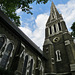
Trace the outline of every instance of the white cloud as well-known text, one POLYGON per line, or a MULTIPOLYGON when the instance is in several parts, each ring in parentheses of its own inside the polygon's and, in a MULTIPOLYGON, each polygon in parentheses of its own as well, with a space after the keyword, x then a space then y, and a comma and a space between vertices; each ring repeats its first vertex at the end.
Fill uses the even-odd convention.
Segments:
POLYGON ((32 32, 30 28, 28 27, 19 27, 30 39, 32 36, 32 32))
MULTIPOLYGON (((47 13, 42 14, 38 15, 36 19, 35 20, 35 25, 33 25, 35 29, 34 31, 32 31, 32 30, 29 26, 28 24, 30 23, 23 23, 27 25, 24 27, 20 27, 21 30, 29 37, 30 37, 30 40, 31 38, 33 42, 42 49, 43 44, 45 35, 45 26, 47 19, 48 21, 49 14, 47 13), (36 27, 37 28, 35 28, 35 27, 36 27)), ((67 26, 69 30, 72 24, 75 20, 75 16, 74 18, 75 14, 75 0, 70 0, 66 3, 68 4, 58 4, 57 7, 64 18, 65 21, 67 25, 67 26)), ((32 20, 35 18, 30 19, 32 20)))
POLYGON ((33 21, 35 18, 33 16, 29 19, 25 19, 28 21, 33 21))
MULTIPOLYGON (((31 40, 32 38, 32 41, 42 49, 43 44, 45 35, 45 25, 48 18, 49 17, 47 13, 42 14, 38 15, 36 19, 35 18, 36 28, 32 33, 32 31, 29 27, 25 26, 27 27, 19 27, 31 40)), ((35 26, 35 25, 34 24, 34 26, 35 26)))
POLYGON ((23 11, 21 9, 17 9, 16 12, 18 14, 19 14, 23 11))
POLYGON ((74 18, 75 14, 75 0, 70 0, 66 3, 68 4, 58 4, 57 7, 61 13, 64 18, 65 21, 68 29, 69 31, 72 24, 75 20, 75 16, 74 18))
POLYGON ((42 49, 43 44, 45 35, 45 28, 46 22, 48 18, 49 17, 47 13, 43 14, 38 15, 35 21, 37 26, 36 30, 33 32, 34 38, 33 36, 33 41, 36 42, 37 45, 42 49))

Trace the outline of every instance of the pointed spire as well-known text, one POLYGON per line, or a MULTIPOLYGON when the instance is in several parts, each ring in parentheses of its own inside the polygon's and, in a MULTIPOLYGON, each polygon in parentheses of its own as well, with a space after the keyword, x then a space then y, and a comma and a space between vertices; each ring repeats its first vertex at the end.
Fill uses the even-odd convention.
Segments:
POLYGON ((57 10, 55 5, 54 5, 53 1, 52 1, 50 13, 50 16, 47 22, 48 23, 54 20, 56 20, 61 17, 61 16, 57 10))
POLYGON ((55 8, 54 2, 53 4, 53 0, 52 3, 51 7, 54 6, 55 8))

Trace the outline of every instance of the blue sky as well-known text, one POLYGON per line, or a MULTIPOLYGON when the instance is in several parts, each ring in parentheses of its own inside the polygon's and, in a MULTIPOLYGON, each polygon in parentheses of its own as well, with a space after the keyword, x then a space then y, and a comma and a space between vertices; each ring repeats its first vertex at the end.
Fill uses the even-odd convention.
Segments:
POLYGON ((44 42, 45 34, 45 25, 50 13, 51 2, 53 1, 55 5, 59 12, 60 13, 61 13, 66 23, 68 30, 71 31, 70 27, 71 27, 72 24, 75 20, 75 16, 74 18, 75 14, 75 0, 53 0, 51 1, 49 0, 48 3, 44 4, 36 4, 36 2, 34 2, 34 3, 30 5, 33 9, 31 10, 33 13, 33 15, 27 14, 23 12, 21 12, 21 9, 19 9, 16 11, 19 16, 20 14, 21 20, 20 18, 21 23, 21 27, 19 27, 32 41, 42 49, 42 46, 44 42))

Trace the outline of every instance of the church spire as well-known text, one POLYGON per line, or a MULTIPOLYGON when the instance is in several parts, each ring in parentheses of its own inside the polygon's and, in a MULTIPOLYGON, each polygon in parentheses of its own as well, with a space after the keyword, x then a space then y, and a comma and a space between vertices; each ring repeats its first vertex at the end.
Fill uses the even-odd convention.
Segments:
POLYGON ((45 75, 75 75, 74 71, 75 73, 75 49, 72 37, 68 32, 65 22, 62 17, 57 10, 53 2, 52 2, 50 14, 49 18, 46 24, 45 35, 45 39, 43 47, 43 52, 44 56, 46 56, 48 60, 48 62, 47 60, 45 64, 45 68, 44 72, 45 70, 45 75))
POLYGON ((67 31, 67 28, 65 23, 61 15, 60 13, 59 15, 58 9, 57 11, 56 7, 52 1, 51 8, 50 15, 46 24, 45 37, 48 38, 48 37, 56 35, 63 32, 67 31))
POLYGON ((49 18, 47 22, 48 23, 54 21, 52 20, 56 20, 61 17, 62 18, 61 14, 59 14, 58 10, 57 10, 55 5, 54 5, 53 1, 52 1, 50 14, 49 18))

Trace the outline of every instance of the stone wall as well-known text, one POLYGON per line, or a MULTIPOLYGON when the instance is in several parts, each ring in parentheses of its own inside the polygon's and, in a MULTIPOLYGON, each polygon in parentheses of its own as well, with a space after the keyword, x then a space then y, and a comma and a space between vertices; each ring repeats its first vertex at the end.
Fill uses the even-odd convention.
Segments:
POLYGON ((7 16, 2 13, 4 12, 0 11, 0 13, 4 15, 3 16, 1 14, 0 16, 0 67, 6 70, 9 69, 7 70, 13 71, 15 75, 44 75, 44 66, 45 58, 39 48, 34 44, 33 43, 27 36, 23 34, 23 31, 22 33, 21 31, 17 26, 15 30, 15 25, 7 18, 9 17, 5 17, 7 16), (21 33, 24 35, 22 37, 21 33), (4 20, 5 18, 7 20, 4 20), (11 23, 12 25, 12 26, 10 25, 11 23), (3 18, 4 16, 4 19, 3 18))

